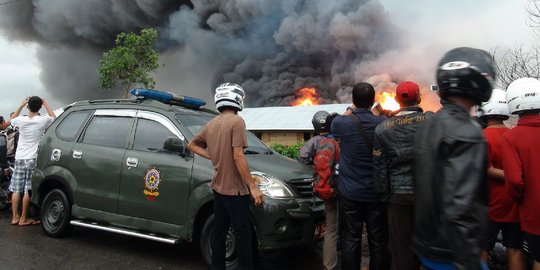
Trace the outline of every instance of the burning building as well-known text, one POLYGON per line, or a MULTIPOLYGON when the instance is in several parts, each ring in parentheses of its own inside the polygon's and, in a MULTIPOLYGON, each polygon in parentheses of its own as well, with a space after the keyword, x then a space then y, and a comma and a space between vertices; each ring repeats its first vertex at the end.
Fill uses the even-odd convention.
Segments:
POLYGON ((324 110, 330 113, 337 113, 342 114, 350 104, 326 104, 322 105, 300 106, 278 106, 251 108, 246 108, 239 113, 245 121, 247 129, 252 132, 263 141, 267 145, 274 143, 286 145, 290 145, 307 140, 315 135, 311 121, 313 116, 317 111, 324 110))
MULTIPOLYGON (((353 103, 331 104, 319 104, 325 100, 322 100, 317 89, 313 87, 303 87, 298 90, 295 95, 295 99, 291 101, 290 106, 275 106, 251 108, 245 108, 240 114, 245 120, 247 129, 252 132, 264 142, 269 145, 273 143, 286 145, 290 145, 305 141, 316 135, 311 122, 313 116, 317 111, 324 110, 330 113, 336 113, 341 114, 353 103)), ((376 94, 374 106, 379 105, 379 110, 389 113, 399 110, 400 106, 395 99, 395 91, 387 88, 386 91, 380 90, 376 94)))

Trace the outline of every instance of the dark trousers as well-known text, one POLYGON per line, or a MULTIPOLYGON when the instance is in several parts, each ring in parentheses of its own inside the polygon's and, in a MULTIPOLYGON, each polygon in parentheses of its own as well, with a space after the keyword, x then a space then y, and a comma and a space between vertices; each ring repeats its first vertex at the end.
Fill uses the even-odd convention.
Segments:
POLYGON ((416 270, 420 269, 420 262, 412 250, 412 239, 414 224, 414 195, 410 194, 393 194, 388 205, 388 219, 390 243, 390 247, 392 262, 392 270, 416 270))
POLYGON ((239 264, 239 269, 253 269, 251 238, 251 233, 250 218, 251 214, 250 210, 251 204, 250 195, 238 196, 230 196, 224 195, 214 192, 215 197, 214 202, 214 231, 212 235, 212 269, 226 270, 226 264, 225 260, 226 254, 226 236, 231 226, 235 237, 235 253, 238 258, 239 264))
POLYGON ((340 237, 341 235, 342 257, 342 270, 358 270, 361 266, 361 245, 363 225, 365 221, 368 237, 368 242, 370 254, 369 270, 389 270, 388 237, 387 212, 385 204, 381 202, 364 202, 352 200, 340 195, 339 208, 342 223, 340 237))
POLYGON ((540 235, 535 235, 527 233, 523 233, 525 234, 525 239, 526 239, 529 250, 530 253, 532 257, 536 262, 540 263, 540 235))

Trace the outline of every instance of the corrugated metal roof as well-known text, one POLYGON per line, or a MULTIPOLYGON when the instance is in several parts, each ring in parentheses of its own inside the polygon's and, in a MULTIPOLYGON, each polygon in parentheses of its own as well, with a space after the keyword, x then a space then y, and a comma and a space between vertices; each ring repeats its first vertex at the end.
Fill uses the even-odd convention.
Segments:
POLYGON ((337 113, 342 114, 350 104, 327 104, 323 105, 303 106, 286 106, 272 107, 246 108, 238 114, 244 119, 247 129, 252 131, 259 130, 314 130, 311 121, 313 116, 317 111, 324 110, 330 113, 336 112, 337 113))

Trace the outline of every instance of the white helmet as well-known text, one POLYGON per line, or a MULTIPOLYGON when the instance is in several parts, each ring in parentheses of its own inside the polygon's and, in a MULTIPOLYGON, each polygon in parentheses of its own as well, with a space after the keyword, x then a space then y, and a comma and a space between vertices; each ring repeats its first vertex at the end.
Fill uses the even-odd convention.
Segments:
POLYGON ((245 97, 245 93, 242 87, 237 84, 233 83, 225 83, 217 87, 215 95, 215 101, 216 109, 221 112, 224 107, 230 107, 235 109, 238 111, 242 111, 243 107, 243 102, 245 97))
POLYGON ((493 89, 491 95, 490 99, 486 102, 482 103, 481 107, 482 113, 481 111, 482 116, 504 116, 508 117, 510 115, 508 105, 506 99, 506 94, 504 90, 498 89, 493 89))
POLYGON ((515 114, 529 110, 540 110, 540 81, 534 78, 519 78, 510 84, 507 89, 506 94, 506 98, 508 102, 510 113, 515 114))

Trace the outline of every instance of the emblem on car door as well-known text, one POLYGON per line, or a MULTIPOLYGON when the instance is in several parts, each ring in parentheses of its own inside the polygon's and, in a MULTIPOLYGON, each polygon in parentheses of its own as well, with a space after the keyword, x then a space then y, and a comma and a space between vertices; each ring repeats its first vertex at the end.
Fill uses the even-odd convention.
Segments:
POLYGON ((144 181, 145 185, 144 189, 144 193, 147 197, 147 200, 153 201, 159 194, 158 188, 161 181, 162 181, 160 177, 160 171, 159 171, 154 167, 149 169, 148 169, 145 174, 144 181))
POLYGON ((62 151, 61 149, 55 148, 52 152, 50 158, 51 161, 58 162, 61 157, 62 151))

